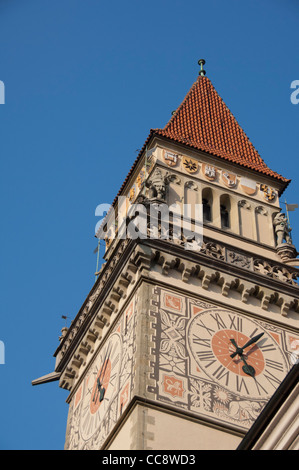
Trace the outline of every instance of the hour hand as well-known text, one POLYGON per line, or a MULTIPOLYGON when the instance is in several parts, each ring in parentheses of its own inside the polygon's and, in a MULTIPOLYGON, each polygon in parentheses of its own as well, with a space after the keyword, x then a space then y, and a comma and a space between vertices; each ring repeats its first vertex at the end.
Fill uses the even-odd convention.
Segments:
POLYGON ((236 351, 229 356, 232 358, 233 358, 237 355, 242 355, 243 351, 243 348, 239 348, 239 347, 234 339, 232 339, 234 338, 230 339, 231 343, 236 347, 236 351))

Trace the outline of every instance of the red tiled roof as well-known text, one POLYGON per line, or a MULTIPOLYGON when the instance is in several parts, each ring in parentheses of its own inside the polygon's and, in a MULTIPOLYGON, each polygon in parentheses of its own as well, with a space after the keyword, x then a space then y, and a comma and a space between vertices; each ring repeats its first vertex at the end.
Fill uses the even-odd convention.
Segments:
POLYGON ((177 142, 202 151, 274 178, 285 184, 280 193, 281 195, 291 181, 272 170, 267 166, 234 117, 214 88, 210 80, 204 76, 199 76, 175 113, 163 129, 152 129, 130 170, 113 202, 113 206, 124 188, 147 146, 154 135, 159 135, 177 142))
POLYGON ((265 163, 232 114, 214 88, 210 80, 204 76, 199 76, 197 80, 193 85, 180 106, 170 120, 163 129, 155 129, 154 132, 159 135, 169 138, 177 142, 182 143, 226 160, 252 169, 264 174, 271 176, 287 183, 290 181, 269 168, 265 163))

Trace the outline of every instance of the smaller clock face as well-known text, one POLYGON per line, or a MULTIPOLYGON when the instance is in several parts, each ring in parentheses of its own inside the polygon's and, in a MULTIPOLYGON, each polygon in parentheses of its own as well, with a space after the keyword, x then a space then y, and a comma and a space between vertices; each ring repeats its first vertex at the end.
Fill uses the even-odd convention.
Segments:
POLYGON ((84 394, 81 406, 80 427, 81 436, 85 440, 89 440, 98 429, 100 424, 109 410, 113 396, 115 395, 119 378, 119 373, 121 354, 121 341, 118 332, 110 336, 107 342, 101 350, 90 372, 87 376, 84 383, 84 394))
POLYGON ((207 309, 196 315, 189 323, 187 335, 189 349, 191 356, 191 370, 192 374, 199 376, 203 373, 213 381, 225 388, 241 396, 251 398, 267 399, 272 396, 275 390, 287 374, 288 370, 287 362, 283 352, 277 342, 265 328, 258 322, 246 316, 226 310, 218 309, 207 309))

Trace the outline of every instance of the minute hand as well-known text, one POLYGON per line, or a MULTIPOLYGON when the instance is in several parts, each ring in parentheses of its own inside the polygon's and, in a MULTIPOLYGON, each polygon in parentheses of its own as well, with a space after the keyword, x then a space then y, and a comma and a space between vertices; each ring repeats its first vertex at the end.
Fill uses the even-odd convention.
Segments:
POLYGON ((242 348, 243 349, 247 348, 247 347, 256 342, 265 334, 263 333, 259 333, 261 334, 257 335, 249 340, 242 348))
POLYGON ((234 353, 229 356, 232 358, 234 358, 237 354, 241 355, 243 354, 243 350, 260 339, 263 335, 265 333, 261 333, 261 334, 255 336, 248 341, 245 345, 240 348, 237 348, 237 349, 234 353))

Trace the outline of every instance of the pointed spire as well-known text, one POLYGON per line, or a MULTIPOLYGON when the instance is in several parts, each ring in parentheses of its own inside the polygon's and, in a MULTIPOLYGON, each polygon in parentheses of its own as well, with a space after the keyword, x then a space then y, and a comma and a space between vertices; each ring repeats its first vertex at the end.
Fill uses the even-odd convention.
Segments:
POLYGON ((122 191, 144 152, 153 135, 159 135, 173 141, 207 153, 214 156, 253 170, 276 179, 284 184, 280 194, 285 190, 291 180, 284 177, 272 170, 267 166, 234 117, 214 88, 210 80, 206 77, 206 73, 203 67, 205 63, 205 59, 201 59, 197 62, 200 66, 199 75, 179 107, 171 113, 171 118, 163 129, 151 129, 150 133, 131 168, 116 197, 113 202, 113 206, 122 191))
POLYGON ((155 132, 171 139, 177 142, 185 144, 213 155, 279 179, 287 183, 290 181, 270 169, 269 169, 243 130, 214 88, 211 82, 205 75, 206 73, 203 67, 205 63, 204 59, 199 59, 200 71, 197 79, 181 104, 163 129, 155 129, 155 132))

